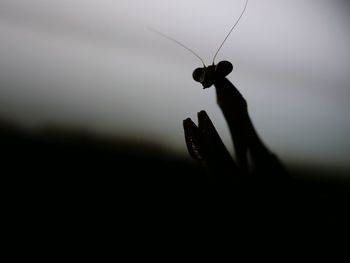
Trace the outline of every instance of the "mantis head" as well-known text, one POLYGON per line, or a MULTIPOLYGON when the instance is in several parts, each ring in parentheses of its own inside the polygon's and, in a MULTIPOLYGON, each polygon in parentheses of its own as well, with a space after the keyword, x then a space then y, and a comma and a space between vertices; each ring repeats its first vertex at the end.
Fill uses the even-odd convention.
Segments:
POLYGON ((232 72, 233 68, 232 64, 230 62, 226 61, 221 61, 216 65, 212 65, 207 67, 199 68, 195 69, 192 75, 194 80, 201 83, 204 89, 208 88, 215 84, 215 82, 219 79, 225 78, 226 76, 232 72))

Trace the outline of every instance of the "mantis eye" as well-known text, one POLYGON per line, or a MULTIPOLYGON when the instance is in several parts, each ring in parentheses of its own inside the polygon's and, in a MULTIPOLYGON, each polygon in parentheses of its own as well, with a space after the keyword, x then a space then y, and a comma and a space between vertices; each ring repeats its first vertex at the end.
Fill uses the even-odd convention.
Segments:
POLYGON ((232 72, 233 68, 232 64, 230 62, 226 61, 222 61, 218 63, 216 67, 216 76, 221 77, 225 77, 232 72))
POLYGON ((204 71, 203 73, 204 69, 202 68, 198 68, 194 70, 192 75, 194 80, 198 82, 202 82, 203 80, 203 75, 204 71))

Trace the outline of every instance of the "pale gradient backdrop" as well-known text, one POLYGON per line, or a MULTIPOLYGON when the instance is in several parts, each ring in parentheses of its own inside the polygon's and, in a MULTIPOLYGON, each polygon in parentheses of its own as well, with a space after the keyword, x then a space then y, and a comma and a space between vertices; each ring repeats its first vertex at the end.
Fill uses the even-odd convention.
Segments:
MULTIPOLYGON (((40 126, 46 124, 71 125, 86 128, 97 133, 131 137, 153 141, 181 154, 186 154, 181 121, 187 117, 196 118, 196 113, 203 109, 207 111, 228 147, 232 147, 226 124, 216 104, 214 89, 202 90, 200 84, 194 82, 191 76, 193 69, 201 65, 199 60, 184 49, 148 31, 146 26, 152 26, 188 45, 210 64, 214 53, 244 6, 244 0, 127 0, 0 0, 0 115, 30 126, 40 126)), ((286 162, 296 162, 340 169, 350 169, 350 3, 344 0, 250 0, 246 14, 223 48, 216 61, 228 60, 234 64, 234 72, 228 77, 239 89, 248 101, 250 114, 259 133, 268 146, 286 162)))

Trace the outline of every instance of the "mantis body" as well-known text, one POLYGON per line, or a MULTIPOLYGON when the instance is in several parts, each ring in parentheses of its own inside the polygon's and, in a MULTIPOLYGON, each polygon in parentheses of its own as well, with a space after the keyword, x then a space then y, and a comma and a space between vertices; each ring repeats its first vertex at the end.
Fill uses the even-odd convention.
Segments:
MULTIPOLYGON (((214 85, 216 87, 217 101, 224 114, 225 118, 229 124, 230 129, 234 143, 238 167, 246 172, 248 166, 247 153, 248 147, 252 152, 260 154, 262 152, 269 156, 268 151, 262 143, 257 135, 248 115, 247 106, 246 102, 240 93, 226 77, 232 72, 233 68, 232 64, 227 61, 222 61, 215 65, 215 59, 226 41, 242 17, 248 5, 248 0, 246 0, 243 10, 214 55, 212 65, 206 66, 202 58, 194 51, 175 39, 160 32, 152 29, 156 33, 176 43, 186 49, 198 58, 202 62, 203 66, 194 70, 192 75, 194 80, 202 84, 204 89, 208 88, 214 85)), ((185 133, 185 137, 188 149, 192 157, 198 160, 206 160, 218 169, 229 171, 234 170, 229 153, 228 153, 214 127, 204 111, 198 114, 199 124, 198 128, 190 119, 184 120, 185 133)))

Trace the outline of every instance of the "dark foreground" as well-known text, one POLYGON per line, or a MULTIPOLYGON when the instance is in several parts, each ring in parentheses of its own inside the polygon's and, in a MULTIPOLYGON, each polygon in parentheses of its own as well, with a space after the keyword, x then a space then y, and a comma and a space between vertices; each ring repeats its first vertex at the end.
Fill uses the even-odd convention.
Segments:
POLYGON ((23 241, 31 243, 34 239, 51 240, 67 243, 95 242, 99 240, 120 240, 125 244, 133 244, 140 241, 146 247, 151 236, 162 242, 181 240, 180 243, 206 239, 216 243, 215 239, 208 238, 219 235, 234 240, 265 240, 265 236, 274 237, 278 240, 285 240, 293 237, 302 241, 333 236, 345 235, 349 220, 349 207, 350 195, 348 182, 344 180, 303 180, 301 175, 317 178, 313 171, 300 171, 300 176, 277 182, 248 178, 240 178, 233 184, 208 183, 206 172, 189 159, 183 160, 171 155, 161 148, 153 145, 109 138, 101 138, 80 132, 52 130, 27 131, 8 124, 2 124, 0 131, 0 141, 2 152, 2 178, 9 182, 5 184, 4 202, 9 212, 4 214, 14 228, 9 227, 13 233, 12 237, 18 237, 17 231, 21 233, 23 241))

